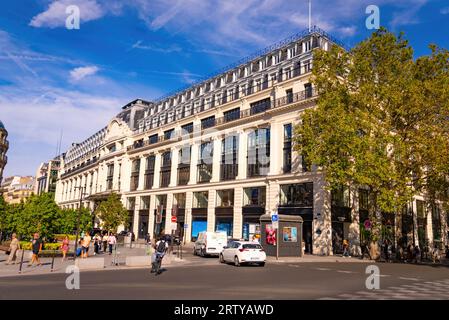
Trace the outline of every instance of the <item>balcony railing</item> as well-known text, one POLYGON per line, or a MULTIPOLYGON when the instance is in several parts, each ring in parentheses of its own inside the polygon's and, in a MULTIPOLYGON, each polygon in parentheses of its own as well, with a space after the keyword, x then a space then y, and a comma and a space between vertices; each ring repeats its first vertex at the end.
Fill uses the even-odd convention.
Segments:
MULTIPOLYGON (((224 117, 216 118, 208 123, 207 129, 213 128, 224 124, 262 114, 265 112, 291 104, 309 100, 318 96, 318 94, 315 88, 308 89, 273 100, 265 107, 263 112, 254 114, 251 110, 251 108, 242 110, 231 117, 224 117)), ((188 135, 193 136, 193 133, 182 135, 182 131, 176 131, 169 137, 159 136, 156 142, 154 141, 150 142, 149 140, 142 141, 131 146, 128 146, 127 151, 132 151, 146 147, 150 145, 170 141, 178 141, 182 138, 184 138, 188 135)), ((201 124, 194 126, 194 133, 204 129, 201 124)))

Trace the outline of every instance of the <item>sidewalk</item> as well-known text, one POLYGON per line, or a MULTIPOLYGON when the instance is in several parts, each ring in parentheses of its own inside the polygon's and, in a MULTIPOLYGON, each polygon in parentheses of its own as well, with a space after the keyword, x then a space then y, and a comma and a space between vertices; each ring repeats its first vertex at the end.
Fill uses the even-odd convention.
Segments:
MULTIPOLYGON (((0 252, 0 277, 6 277, 24 275, 34 275, 56 273, 65 273, 67 267, 74 264, 73 258, 69 257, 66 261, 62 262, 62 257, 54 257, 53 273, 51 270, 52 258, 46 257, 40 258, 42 265, 40 266, 36 266, 28 267, 30 251, 25 251, 21 274, 19 273, 21 253, 19 253, 18 260, 19 262, 14 265, 6 265, 6 263, 8 256, 0 252)), ((95 271, 108 270, 114 270, 136 268, 143 268, 141 267, 130 267, 125 265, 126 257, 135 256, 147 256, 145 248, 139 248, 119 247, 117 250, 117 255, 105 253, 93 256, 92 249, 91 247, 89 251, 90 254, 87 260, 104 258, 104 269, 98 269, 95 271)), ((190 262, 185 259, 181 260, 174 255, 167 255, 163 261, 163 266, 169 265, 174 266, 182 265, 190 262)), ((187 251, 183 250, 183 258, 188 255, 187 251)), ((149 264, 147 268, 151 267, 149 264)))

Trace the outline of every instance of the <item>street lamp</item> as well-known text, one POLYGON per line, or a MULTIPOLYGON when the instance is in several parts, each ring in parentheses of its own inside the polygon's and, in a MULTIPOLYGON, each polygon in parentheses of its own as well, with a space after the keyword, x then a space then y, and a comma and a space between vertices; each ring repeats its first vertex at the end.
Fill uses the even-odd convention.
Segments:
POLYGON ((76 260, 77 248, 78 244, 79 232, 79 228, 81 211, 83 196, 88 194, 84 192, 85 188, 86 187, 80 186, 78 186, 73 188, 76 190, 76 189, 80 189, 80 199, 78 211, 76 229, 76 237, 74 251, 74 260, 76 260))

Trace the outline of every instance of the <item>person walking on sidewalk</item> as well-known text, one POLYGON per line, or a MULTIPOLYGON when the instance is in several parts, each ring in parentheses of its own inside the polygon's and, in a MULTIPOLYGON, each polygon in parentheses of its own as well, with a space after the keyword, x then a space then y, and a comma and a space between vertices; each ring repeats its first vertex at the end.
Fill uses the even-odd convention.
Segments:
POLYGON ((96 234, 94 238, 94 255, 98 255, 100 250, 101 244, 101 238, 99 234, 96 234))
POLYGON ((34 263, 37 263, 38 267, 42 265, 39 259, 39 253, 41 252, 42 248, 42 242, 40 238, 38 233, 35 233, 33 237, 32 244, 32 257, 30 263, 27 265, 30 266, 34 265, 34 263))
POLYGON ((67 253, 69 249, 69 237, 66 235, 63 240, 61 248, 63 256, 62 261, 63 262, 65 261, 67 253))
POLYGON ((349 252, 349 243, 347 239, 344 239, 343 242, 343 257, 350 257, 349 252))
POLYGON ((103 252, 105 253, 107 252, 108 242, 108 233, 104 233, 102 238, 103 248, 103 252))
POLYGON ((12 233, 12 238, 9 249, 9 256, 6 264, 8 265, 12 263, 12 264, 16 264, 17 252, 20 248, 20 243, 17 237, 16 233, 12 233))
POLYGON ((83 239, 82 246, 82 258, 87 258, 88 256, 88 252, 91 240, 91 238, 88 232, 87 232, 83 239))
POLYGON ((114 245, 115 246, 117 242, 117 240, 115 236, 113 233, 111 233, 108 238, 109 251, 109 255, 112 255, 114 245))

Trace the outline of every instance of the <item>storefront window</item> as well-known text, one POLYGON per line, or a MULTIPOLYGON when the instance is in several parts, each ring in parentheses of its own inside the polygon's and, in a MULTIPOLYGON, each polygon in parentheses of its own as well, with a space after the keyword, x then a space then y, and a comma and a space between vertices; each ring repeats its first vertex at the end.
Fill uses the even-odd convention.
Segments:
POLYGON ((304 183, 302 184, 295 184, 281 185, 281 191, 280 204, 281 206, 304 207, 313 207, 313 183, 304 183))

